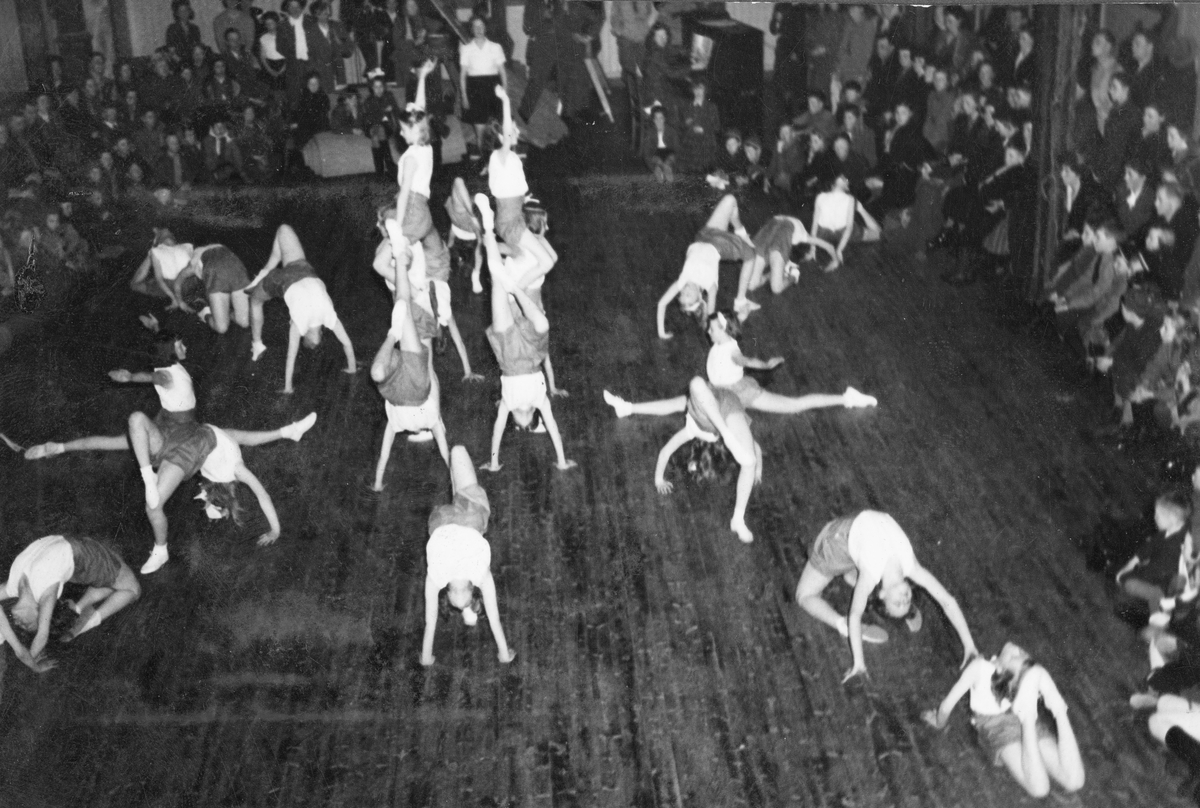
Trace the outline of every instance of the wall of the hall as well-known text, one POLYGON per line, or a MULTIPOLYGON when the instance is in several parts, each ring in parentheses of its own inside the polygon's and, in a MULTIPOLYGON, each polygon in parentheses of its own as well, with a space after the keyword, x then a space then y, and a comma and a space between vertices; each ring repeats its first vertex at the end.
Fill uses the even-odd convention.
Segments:
POLYGON ((7 93, 22 92, 28 89, 24 51, 16 4, 18 0, 0 0, 0 94, 7 93))

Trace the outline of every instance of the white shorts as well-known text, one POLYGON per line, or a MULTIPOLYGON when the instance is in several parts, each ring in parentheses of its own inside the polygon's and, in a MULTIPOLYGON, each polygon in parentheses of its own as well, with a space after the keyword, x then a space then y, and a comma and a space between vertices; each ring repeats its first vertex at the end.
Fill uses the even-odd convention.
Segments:
POLYGON ((437 385, 433 383, 428 400, 421 405, 409 406, 398 406, 385 401, 385 411, 389 425, 397 432, 419 432, 425 430, 432 430, 441 423, 440 410, 438 403, 439 390, 437 385))
POLYGON ((303 278, 290 286, 284 293, 284 299, 288 307, 291 321, 303 335, 318 327, 333 329, 338 325, 339 320, 325 286, 319 278, 303 278))
POLYGON ((545 376, 542 372, 538 372, 516 376, 501 376, 501 384, 502 400, 510 411, 534 409, 544 403, 547 397, 547 388, 545 376))
POLYGON ((691 439, 695 440, 699 440, 710 443, 716 443, 719 436, 701 429, 690 413, 685 412, 685 428, 687 436, 691 439))
POLYGON ((455 239, 461 241, 477 241, 476 233, 463 230, 452 223, 451 226, 451 232, 455 239))

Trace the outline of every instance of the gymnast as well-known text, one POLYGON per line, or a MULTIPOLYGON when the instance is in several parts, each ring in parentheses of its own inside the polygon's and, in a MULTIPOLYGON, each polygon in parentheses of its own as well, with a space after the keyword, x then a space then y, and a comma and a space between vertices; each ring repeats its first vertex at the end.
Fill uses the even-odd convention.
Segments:
POLYGON ((783 358, 777 357, 767 360, 746 357, 742 355, 737 340, 741 333, 738 323, 724 313, 718 312, 709 317, 708 335, 712 343, 707 359, 706 370, 708 380, 714 387, 728 389, 736 395, 744 407, 765 412, 792 414, 814 409, 842 406, 848 408, 874 407, 878 404, 876 398, 862 393, 850 386, 843 394, 814 394, 790 397, 763 390, 758 382, 744 374, 744 368, 771 370, 783 364, 783 358))
POLYGON ((762 449, 753 438, 745 409, 734 392, 714 387, 697 376, 690 381, 687 394, 668 399, 648 402, 629 402, 604 390, 604 399, 614 409, 617 416, 685 414, 685 425, 669 439, 658 455, 655 471, 655 485, 660 494, 667 495, 673 490, 673 484, 665 479, 666 468, 672 455, 685 444, 696 440, 701 446, 700 453, 694 452, 689 468, 698 471, 700 476, 706 476, 721 441, 739 466, 734 512, 729 526, 745 544, 753 541, 753 534, 745 524, 745 512, 751 492, 762 476, 762 449))
POLYGON ((296 359, 302 339, 307 347, 314 349, 320 345, 322 327, 330 329, 342 344, 347 362, 344 373, 353 374, 358 370, 353 346, 334 308, 325 286, 305 257, 303 248, 293 228, 282 223, 276 232, 269 260, 245 291, 249 295, 252 338, 252 360, 256 362, 266 349, 262 341, 263 307, 267 300, 282 298, 288 307, 290 320, 289 340, 283 393, 293 393, 293 376, 296 359))
MULTIPOLYGON (((665 340, 674 336, 665 330, 665 314, 669 303, 678 296, 682 310, 699 318, 702 323, 715 312, 720 260, 739 260, 743 262, 742 275, 749 280, 755 260, 755 247, 739 218, 737 199, 732 195, 724 195, 688 249, 682 270, 678 278, 661 297, 657 309, 657 324, 659 337, 665 340)), ((760 307, 740 294, 734 303, 739 318, 744 320, 749 312, 760 307)))
POLYGON ((193 245, 177 243, 171 231, 165 228, 154 228, 154 236, 151 247, 130 281, 130 287, 133 291, 151 296, 164 297, 170 301, 169 310, 186 308, 175 288, 175 282, 188 266, 193 254, 193 245))
POLYGON ((451 223, 447 241, 447 248, 452 254, 456 245, 461 244, 466 245, 470 243, 474 261, 471 276, 473 293, 480 294, 483 290, 481 280, 482 256, 483 247, 481 239, 482 227, 474 211, 474 204, 464 179, 455 176, 450 193, 444 204, 451 223))
POLYGON ((519 427, 528 429, 533 423, 535 412, 540 413, 544 428, 549 434, 557 456, 556 467, 561 470, 573 469, 577 464, 565 457, 560 433, 552 412, 546 377, 541 370, 548 357, 549 321, 544 313, 523 289, 517 286, 510 272, 514 260, 501 258, 493 230, 493 213, 486 195, 480 194, 475 197, 483 225, 483 239, 492 281, 491 301, 493 322, 486 332, 501 370, 501 398, 493 431, 490 463, 480 468, 494 472, 500 470, 499 450, 510 413, 519 427))
MULTIPOLYGON (((548 248, 547 242, 529 229, 523 210, 529 189, 520 156, 513 150, 518 140, 519 132, 512 118, 510 100, 502 87, 496 86, 495 92, 502 105, 502 121, 492 126, 500 146, 490 154, 488 169, 489 190, 496 201, 494 232, 501 238, 512 255, 513 263, 510 272, 519 287, 527 290, 552 269, 557 259, 548 248)), ((484 226, 485 233, 492 228, 484 226)), ((538 291, 536 299, 541 299, 538 291)))
POLYGON ((775 294, 779 294, 799 281, 799 267, 789 259, 794 249, 800 245, 810 245, 814 248, 819 247, 830 255, 831 259, 836 260, 835 248, 827 241, 810 235, 800 220, 792 216, 778 215, 768 220, 753 237, 755 257, 747 273, 745 264, 739 279, 738 298, 744 298, 748 292, 755 291, 769 282, 771 291, 775 294))
POLYGON ((446 589, 449 606, 461 610, 464 623, 469 626, 477 625, 481 605, 485 609, 498 650, 498 660, 504 664, 511 663, 516 656, 507 643, 499 615, 495 583, 490 568, 491 555, 489 542, 484 538, 490 513, 487 494, 477 481, 472 461, 464 447, 455 445, 449 457, 454 503, 434 508, 428 522, 430 537, 426 547, 427 569, 425 584, 425 623, 420 662, 425 667, 435 664, 433 652, 441 590, 446 589))
MULTIPOLYGON (((433 319, 423 309, 413 304, 407 273, 396 273, 396 301, 393 308, 391 327, 372 364, 370 374, 384 399, 386 419, 382 444, 373 487, 374 491, 382 491, 384 474, 396 433, 403 431, 419 434, 429 432, 436 440, 444 461, 449 464, 449 452, 444 425, 440 412, 440 390, 428 346, 421 341, 415 321, 420 318, 431 323, 433 319)), ((387 225, 392 237, 386 242, 399 254, 406 246, 395 219, 388 219, 387 225)), ((404 260, 402 255, 396 255, 397 263, 404 260)))
MULTIPOLYGON (((812 224, 813 237, 836 245, 832 260, 823 270, 830 273, 844 263, 844 251, 851 240, 868 242, 879 241, 881 237, 881 229, 878 223, 861 203, 850 191, 850 181, 845 173, 839 173, 832 179, 829 189, 817 195, 814 205, 812 224), (866 229, 856 225, 855 220, 856 214, 862 217, 866 229)), ((807 260, 815 260, 815 249, 810 248, 807 260)))
POLYGON ((1081 790, 1085 781, 1084 766, 1065 702, 1048 672, 1016 644, 1005 643, 999 655, 990 660, 977 657, 968 664, 956 683, 936 710, 927 710, 922 715, 924 722, 939 730, 945 727, 955 706, 968 692, 973 725, 982 746, 992 757, 994 766, 1003 764, 1022 787, 1033 797, 1042 798, 1049 794, 1051 777, 1070 793, 1081 790), (1053 719, 1053 729, 1039 715, 1039 700, 1053 719))
POLYGON ((439 334, 439 326, 447 327, 463 367, 463 381, 481 381, 483 376, 472 371, 466 347, 449 304, 449 293, 437 296, 436 316, 430 289, 432 285, 435 295, 438 282, 430 283, 426 273, 426 256, 421 241, 410 242, 395 228, 396 208, 388 203, 377 210, 377 228, 383 237, 375 252, 373 268, 384 281, 393 297, 393 302, 399 300, 397 280, 400 267, 406 267, 407 279, 410 291, 409 302, 414 305, 410 313, 416 320, 418 337, 432 350, 433 341, 439 334))
POLYGON ((141 588, 133 572, 117 553, 106 545, 88 538, 68 538, 55 534, 35 540, 15 558, 10 568, 5 594, 11 601, 11 625, 4 610, 0 608, 0 638, 10 645, 18 659, 35 672, 43 673, 55 667, 55 663, 43 654, 49 638, 54 608, 67 582, 87 586, 80 600, 68 604, 78 617, 61 639, 67 642, 97 627, 106 619, 140 599, 141 588), (27 649, 17 636, 13 625, 34 636, 27 649))
POLYGON ((911 632, 919 631, 922 625, 921 612, 914 606, 911 582, 925 589, 940 605, 958 634, 964 649, 964 664, 978 653, 964 616, 956 601, 934 576, 917 563, 910 540, 891 515, 877 511, 865 510, 855 515, 831 520, 810 543, 807 562, 799 580, 796 591, 796 603, 812 616, 849 638, 854 663, 843 678, 843 682, 867 671, 863 657, 862 642, 886 643, 888 633, 880 627, 862 625, 862 617, 875 590, 879 587, 879 597, 888 616, 905 620, 911 632), (854 589, 848 618, 841 616, 820 594, 839 575, 854 589))
POLYGON ((193 248, 188 264, 175 278, 172 289, 175 299, 180 301, 180 309, 188 313, 193 311, 183 299, 182 289, 186 279, 195 278, 204 284, 209 304, 198 313, 199 318, 219 334, 227 333, 230 323, 231 313, 236 324, 246 329, 250 323, 250 311, 249 298, 245 290, 250 280, 243 262, 228 248, 219 244, 193 248))

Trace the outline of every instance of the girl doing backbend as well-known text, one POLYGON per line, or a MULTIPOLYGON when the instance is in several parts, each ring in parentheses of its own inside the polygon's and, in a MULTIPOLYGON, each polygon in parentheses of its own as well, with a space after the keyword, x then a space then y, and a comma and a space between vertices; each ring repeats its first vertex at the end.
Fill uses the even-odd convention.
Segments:
POLYGON ((454 255, 455 246, 459 243, 472 245, 474 262, 471 274, 472 288, 475 295, 483 292, 480 273, 482 266, 482 227, 475 213, 473 200, 465 182, 460 176, 453 180, 451 192, 444 203, 451 222, 446 248, 454 255))
POLYGON ((16 599, 11 608, 12 625, 0 608, 0 639, 10 645, 18 659, 37 673, 46 672, 56 664, 44 656, 54 609, 66 583, 81 584, 87 589, 78 601, 68 604, 78 617, 62 639, 68 641, 99 626, 104 620, 138 600, 141 594, 140 586, 133 572, 117 553, 107 546, 88 538, 69 538, 58 535, 40 538, 25 548, 12 562, 5 592, 6 597, 16 599), (34 635, 27 649, 17 636, 13 625, 34 635))
MULTIPOLYGON (((384 399, 386 422, 373 488, 380 492, 383 487, 383 477, 396 433, 405 431, 417 434, 428 430, 436 440, 444 461, 449 463, 449 452, 444 425, 440 414, 439 383, 433 370, 429 347, 421 341, 415 320, 418 316, 431 322, 432 318, 421 308, 413 304, 407 273, 396 273, 396 301, 393 309, 391 327, 372 364, 370 374, 384 399)), ((404 250, 404 239, 395 220, 390 218, 386 223, 390 238, 386 241, 397 254, 404 250)), ((399 253, 395 256, 397 263, 405 260, 399 253)))
POLYGON ((823 240, 810 235, 800 220, 794 217, 780 215, 768 220, 753 237, 755 257, 747 274, 744 270, 739 279, 738 298, 744 298, 748 292, 755 291, 768 283, 772 292, 777 295, 799 281, 799 267, 789 259, 792 253, 798 245, 809 245, 814 248, 820 248, 829 254, 831 259, 836 261, 835 247, 823 240))
POLYGON ((358 371, 353 346, 335 310, 324 283, 307 260, 302 246, 294 230, 288 224, 281 224, 277 230, 268 262, 245 291, 249 294, 252 338, 252 358, 255 362, 267 348, 262 341, 265 301, 282 298, 288 307, 290 322, 288 351, 286 360, 284 393, 291 394, 295 364, 302 338, 308 348, 315 349, 320 343, 322 327, 330 329, 342 344, 347 362, 344 372, 351 375, 358 371))
POLYGON ((549 434, 557 456, 557 469, 566 470, 577 465, 565 457, 560 433, 552 412, 546 377, 542 369, 548 357, 549 321, 543 312, 523 289, 517 286, 510 272, 514 261, 501 257, 492 228, 493 216, 488 199, 480 193, 475 199, 483 222, 484 240, 492 282, 491 302, 493 322, 486 332, 501 371, 501 398, 493 431, 490 464, 481 467, 490 471, 500 471, 499 451, 510 413, 519 426, 527 428, 532 424, 535 412, 540 413, 545 429, 549 434))
POLYGON ((490 570, 490 545, 483 535, 487 529, 490 510, 487 494, 478 483, 471 459, 464 447, 455 445, 451 453, 450 466, 453 495, 453 504, 439 506, 431 513, 428 525, 430 537, 426 547, 427 570, 425 584, 425 623, 420 661, 423 666, 434 665, 434 641, 438 617, 440 592, 445 588, 450 607, 461 610, 465 625, 472 626, 478 622, 480 602, 485 609, 497 647, 499 662, 506 664, 514 660, 515 654, 508 645, 500 620, 494 579, 490 570))
MULTIPOLYGON (((742 275, 748 279, 752 271, 755 257, 755 247, 740 220, 736 197, 727 194, 720 201, 688 249, 683 268, 678 278, 661 297, 657 309, 658 334, 661 339, 670 339, 673 335, 665 330, 665 314, 669 303, 678 296, 682 310, 704 321, 718 309, 716 303, 720 261, 725 260, 742 261, 742 275)), ((742 320, 759 305, 750 302, 742 293, 735 301, 735 310, 742 320)))
POLYGON ((956 683, 937 709, 924 712, 921 718, 936 729, 944 729, 956 704, 968 693, 973 724, 982 746, 992 756, 994 765, 1003 764, 1022 787, 1033 797, 1041 798, 1049 795, 1051 778, 1069 792, 1075 792, 1083 787, 1085 780, 1084 766, 1074 731, 1067 714, 1067 704, 1047 671, 1018 646, 1009 641, 992 660, 975 657, 966 667, 956 683), (1053 728, 1039 716, 1039 700, 1053 719, 1053 728))
POLYGON ((249 298, 245 290, 251 281, 243 263, 229 248, 219 244, 214 244, 195 248, 185 269, 177 275, 173 285, 174 296, 183 311, 191 313, 192 309, 183 301, 182 290, 186 279, 195 278, 203 283, 209 305, 198 313, 201 320, 205 322, 218 334, 227 333, 230 323, 231 313, 236 324, 243 328, 250 327, 250 309, 249 298))

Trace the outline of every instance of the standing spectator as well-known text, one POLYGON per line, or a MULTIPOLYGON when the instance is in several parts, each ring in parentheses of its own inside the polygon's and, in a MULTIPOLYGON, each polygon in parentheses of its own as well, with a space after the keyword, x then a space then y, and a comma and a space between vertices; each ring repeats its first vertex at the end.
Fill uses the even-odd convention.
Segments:
POLYGON ((1161 61, 1155 52, 1154 42, 1146 32, 1138 31, 1132 36, 1131 45, 1133 63, 1130 67, 1130 100, 1134 106, 1140 108, 1157 99, 1162 91, 1165 75, 1161 61))
POLYGON ((307 83, 307 77, 315 68, 310 58, 309 31, 316 27, 310 24, 303 12, 305 5, 304 0, 285 0, 283 8, 285 13, 276 35, 276 48, 286 61, 285 77, 286 93, 289 106, 294 107, 298 104, 301 94, 307 83))
POLYGON ((90 37, 91 48, 93 52, 103 54, 107 65, 111 65, 115 61, 116 53, 114 43, 114 35, 109 0, 83 0, 82 7, 85 27, 90 37))
POLYGON ((956 100, 955 94, 949 89, 949 76, 945 67, 939 67, 935 69, 933 89, 929 92, 926 107, 926 114, 923 130, 924 137, 938 154, 943 154, 949 145, 950 131, 956 100))
POLYGON ((1028 26, 1020 28, 1017 38, 1017 51, 1011 63, 1006 66, 1011 68, 1011 85, 1037 87, 1038 70, 1037 61, 1034 51, 1035 42, 1032 30, 1028 26))
POLYGON ((224 10, 213 19, 213 38, 219 50, 225 55, 229 53, 226 32, 231 28, 239 31, 241 43, 251 43, 255 41, 256 26, 253 17, 243 9, 243 0, 222 0, 224 10))
POLYGON ((266 82, 270 89, 276 92, 286 90, 285 79, 287 60, 278 49, 278 32, 281 21, 279 15, 272 11, 262 15, 262 20, 264 32, 258 40, 258 53, 259 63, 266 78, 266 82))
POLYGON ((688 67, 683 62, 683 55, 670 42, 669 32, 665 24, 657 21, 652 28, 646 43, 645 55, 642 65, 642 103, 646 105, 660 104, 669 109, 673 106, 679 94, 674 85, 684 79, 688 72, 688 67))
POLYGON ((840 87, 851 81, 858 82, 860 86, 865 85, 868 77, 868 66, 872 53, 878 21, 863 5, 849 5, 842 26, 841 35, 839 39, 835 64, 835 76, 839 90, 831 92, 831 98, 840 95, 840 87))
POLYGON ((173 123, 177 117, 177 111, 186 88, 180 78, 172 72, 170 62, 165 52, 155 52, 152 61, 153 73, 144 81, 142 96, 146 107, 156 110, 164 121, 173 123))
POLYGON ((165 44, 177 63, 182 62, 190 58, 193 48, 202 43, 200 30, 193 22, 195 14, 188 0, 177 0, 172 8, 175 21, 166 29, 165 44))
POLYGON ((808 69, 807 89, 818 89, 828 93, 836 68, 838 53, 837 45, 841 42, 844 16, 833 4, 823 4, 821 10, 811 16, 807 27, 808 69))
POLYGON ((711 165, 715 155, 720 124, 718 111, 714 103, 707 99, 707 83, 701 76, 692 81, 692 102, 682 109, 679 115, 682 130, 679 140, 679 163, 682 171, 701 172, 707 170, 711 165))
POLYGON ((563 13, 558 17, 555 35, 559 55, 558 68, 559 94, 562 100, 564 117, 573 118, 585 112, 590 106, 594 91, 591 77, 584 60, 596 57, 599 51, 599 35, 605 21, 604 3, 591 0, 579 0, 566 4, 563 13))
POLYGON ((363 122, 366 132, 371 139, 376 173, 386 176, 392 175, 395 167, 388 144, 391 137, 397 130, 397 125, 401 111, 393 95, 387 91, 382 68, 377 68, 370 77, 370 92, 362 107, 363 122))
POLYGON ((1165 131, 1165 120, 1156 100, 1144 104, 1142 119, 1142 128, 1139 136, 1132 144, 1129 151, 1130 155, 1138 158, 1149 165, 1154 166, 1157 173, 1172 163, 1171 152, 1167 142, 1167 135, 1165 131))
POLYGON ((1116 57, 1116 44, 1113 36, 1108 30, 1100 30, 1093 37, 1091 51, 1093 59, 1090 74, 1090 98, 1095 112, 1097 129, 1102 135, 1106 132, 1106 122, 1113 104, 1110 92, 1111 79, 1121 69, 1116 57))
MULTIPOLYGON (((776 35, 775 63, 772 84, 780 110, 788 118, 795 113, 803 98, 807 83, 807 46, 805 40, 809 9, 806 5, 787 2, 777 2, 774 6, 769 32, 776 35)), ((614 29, 616 7, 614 4, 614 29)))
POLYGON ((933 60, 948 67, 955 75, 964 75, 969 66, 971 55, 975 48, 975 40, 970 30, 965 9, 960 6, 951 6, 944 9, 944 28, 937 38, 933 60))
POLYGON ((389 36, 383 50, 383 57, 386 61, 390 54, 390 63, 385 63, 385 69, 390 65, 393 79, 400 89, 402 104, 406 98, 407 88, 417 56, 418 49, 424 45, 427 35, 426 26, 415 0, 404 0, 402 8, 398 0, 386 0, 385 14, 391 23, 389 36))
POLYGON ((1094 160, 1100 180, 1106 187, 1113 188, 1119 183, 1125 160, 1143 125, 1141 110, 1134 107, 1129 101, 1130 89, 1128 76, 1118 72, 1110 79, 1110 106, 1100 140, 1098 152, 1094 160))
POLYGON ((1188 195, 1200 201, 1200 155, 1195 148, 1189 145, 1184 129, 1175 123, 1167 125, 1167 141, 1171 154, 1171 162, 1164 174, 1169 173, 1174 181, 1180 184, 1188 195))
POLYGON ((1192 135, 1197 100, 1197 74, 1192 40, 1186 36, 1177 36, 1168 42, 1165 48, 1166 59, 1164 65, 1165 76, 1160 100, 1162 111, 1170 122, 1178 125, 1184 135, 1192 135))
POLYGON ((930 149, 921 132, 907 103, 902 101, 896 105, 894 112, 895 127, 885 136, 885 147, 879 164, 883 178, 883 188, 879 203, 882 210, 905 208, 913 202, 920 167, 930 156, 930 149))
POLYGON ((839 117, 842 125, 841 133, 846 135, 851 151, 860 156, 869 168, 874 168, 877 162, 877 147, 875 133, 868 129, 862 119, 861 109, 852 105, 845 105, 839 111, 839 117))
MULTIPOLYGON (((507 29, 506 0, 478 0, 473 9, 473 16, 483 19, 486 25, 487 37, 501 46, 507 60, 512 58, 514 43, 507 29)), ((630 0, 624 4, 632 5, 638 0, 630 0)))
POLYGON ((1157 215, 1150 223, 1144 244, 1145 250, 1144 255, 1150 275, 1168 300, 1178 300, 1183 286, 1185 268, 1196 245, 1200 230, 1195 200, 1185 201, 1183 189, 1176 183, 1168 181, 1160 184, 1155 195, 1154 205, 1157 215))
POLYGON ((332 10, 327 0, 317 0, 310 7, 311 17, 304 23, 310 66, 319 76, 322 91, 329 94, 334 92, 337 84, 338 66, 352 53, 353 45, 344 27, 340 22, 332 20, 332 10))
POLYGON ((228 74, 241 88, 243 94, 249 98, 260 99, 264 97, 258 78, 256 59, 250 51, 247 43, 252 43, 254 39, 244 40, 241 33, 238 29, 231 27, 225 32, 223 53, 228 74))
POLYGON ((460 46, 460 74, 463 122, 473 125, 477 147, 482 151, 484 130, 490 120, 500 120, 502 115, 501 103, 495 92, 496 86, 503 86, 507 92, 506 60, 501 46, 487 38, 486 22, 476 16, 470 23, 471 39, 460 46))
POLYGON ((886 34, 877 34, 875 41, 875 50, 869 62, 869 77, 864 88, 865 119, 868 125, 874 129, 885 128, 884 114, 896 98, 896 89, 902 70, 896 48, 893 43, 886 34))
POLYGON ((226 123, 221 119, 212 124, 203 144, 205 170, 210 181, 220 184, 227 183, 235 178, 246 181, 240 148, 229 132, 226 123))
POLYGON ((292 125, 293 133, 292 151, 300 151, 308 141, 318 133, 329 129, 329 96, 321 89, 320 78, 316 72, 312 71, 308 75, 306 83, 295 108, 292 125))
MULTIPOLYGON (((640 91, 641 66, 645 52, 645 45, 655 13, 654 4, 648 0, 632 0, 632 2, 613 3, 610 18, 610 25, 618 47, 618 59, 621 67, 624 84, 631 99, 640 104, 640 91)), ((779 44, 776 50, 777 58, 776 76, 778 77, 779 44)))
MULTIPOLYGON (((527 122, 533 115, 544 89, 556 71, 559 59, 555 39, 556 18, 561 12, 557 0, 525 0, 523 29, 528 38, 525 56, 528 74, 528 82, 516 114, 527 122)), ((668 99, 656 99, 652 92, 646 62, 642 66, 643 83, 641 104, 647 105, 657 100, 664 102, 668 99)), ((648 39, 646 58, 649 58, 652 46, 648 39)))

